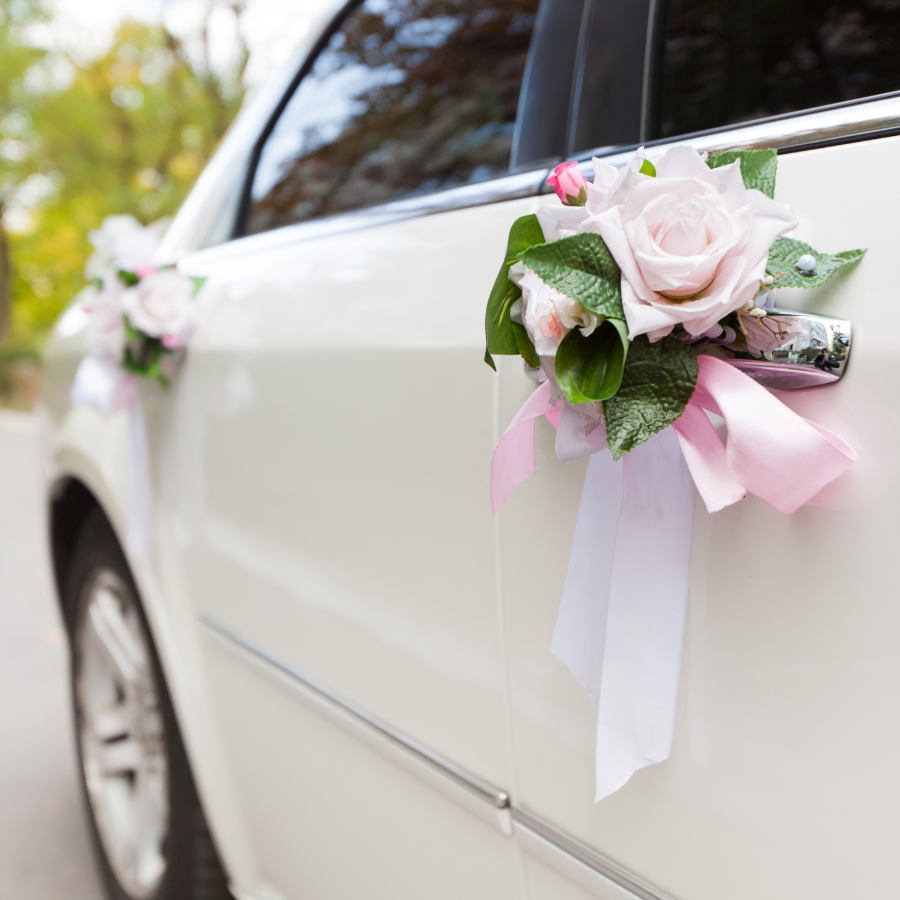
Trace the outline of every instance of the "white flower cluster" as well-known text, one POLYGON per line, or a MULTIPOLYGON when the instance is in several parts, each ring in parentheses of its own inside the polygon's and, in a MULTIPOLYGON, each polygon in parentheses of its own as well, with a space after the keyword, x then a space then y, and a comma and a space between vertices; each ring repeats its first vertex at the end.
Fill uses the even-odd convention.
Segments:
POLYGON ((118 362, 122 360, 127 342, 125 318, 133 329, 149 337, 160 339, 166 349, 175 350, 185 346, 193 326, 193 284, 173 268, 156 268, 156 256, 165 226, 163 221, 144 227, 130 215, 107 216, 99 230, 89 233, 89 240, 96 250, 86 263, 85 273, 88 278, 99 283, 96 293, 84 305, 89 314, 87 330, 90 351, 118 362), (120 271, 134 276, 138 283, 128 286, 120 276, 120 271))
MULTIPOLYGON (((585 183, 586 205, 548 205, 536 214, 547 242, 582 232, 599 233, 621 270, 622 302, 630 339, 646 334, 650 341, 660 340, 680 324, 691 337, 722 331, 719 321, 732 312, 755 310, 755 298, 765 273, 769 250, 777 238, 798 225, 790 210, 758 191, 744 188, 739 162, 711 169, 701 154, 689 147, 674 147, 648 166, 641 149, 621 171, 600 159, 594 158, 594 184, 585 183)), ((525 326, 539 356, 554 356, 563 336, 576 325, 588 335, 598 324, 596 315, 546 285, 535 273, 518 263, 509 275, 523 290, 523 306, 513 312, 525 326)), ((756 318, 747 326, 748 351, 755 353, 770 351, 784 328, 768 328, 756 318)), ((556 169, 565 194, 577 195, 581 177, 571 162, 556 169)))

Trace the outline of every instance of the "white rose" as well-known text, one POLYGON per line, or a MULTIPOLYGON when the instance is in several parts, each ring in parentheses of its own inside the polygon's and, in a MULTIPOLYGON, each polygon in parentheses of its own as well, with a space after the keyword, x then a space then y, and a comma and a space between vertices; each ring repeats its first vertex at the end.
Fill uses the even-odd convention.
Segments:
POLYGON ((148 336, 161 338, 167 348, 176 349, 186 342, 193 325, 193 287, 190 281, 172 269, 162 269, 142 279, 137 285, 126 289, 123 294, 122 305, 132 327, 148 336))
POLYGON ((594 202, 597 213, 584 221, 583 229, 599 232, 622 271, 622 298, 630 339, 645 333, 652 341, 664 337, 680 322, 690 334, 698 335, 729 313, 746 305, 756 294, 765 271, 769 248, 778 237, 798 225, 789 210, 757 191, 744 188, 738 163, 710 170, 699 153, 685 146, 669 149, 655 164, 657 177, 638 173, 642 158, 634 158, 619 175, 616 182, 594 202))
POLYGON ((88 238, 95 251, 85 264, 85 274, 88 279, 102 278, 106 269, 123 270, 135 273, 141 277, 155 269, 155 259, 162 238, 169 221, 164 219, 144 227, 132 215, 113 215, 105 217, 100 228, 89 233, 88 238))
POLYGON ((115 275, 107 272, 103 288, 93 293, 83 307, 89 314, 86 329, 88 345, 92 352, 118 362, 124 353, 126 339, 122 307, 122 297, 125 287, 115 275))
POLYGON ((132 215, 114 215, 105 217, 99 229, 89 232, 88 239, 96 251, 87 259, 85 267, 85 275, 90 281, 99 278, 103 278, 105 271, 113 266, 115 254, 114 250, 116 242, 123 236, 131 232, 142 229, 140 224, 132 215))
POLYGON ((143 278, 152 273, 156 267, 156 258, 162 236, 158 228, 154 226, 147 226, 121 235, 115 242, 113 248, 113 264, 116 269, 135 273, 138 277, 143 278))
POLYGON ((522 289, 521 319, 538 355, 553 357, 566 334, 573 328, 580 327, 584 336, 589 336, 601 321, 599 317, 577 302, 549 286, 534 272, 522 263, 517 263, 510 269, 509 278, 522 289))

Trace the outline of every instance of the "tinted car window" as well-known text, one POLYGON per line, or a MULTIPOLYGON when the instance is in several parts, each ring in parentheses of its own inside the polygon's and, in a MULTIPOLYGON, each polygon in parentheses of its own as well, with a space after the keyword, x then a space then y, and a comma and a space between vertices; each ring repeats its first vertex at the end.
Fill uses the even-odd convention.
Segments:
POLYGON ((900 3, 893 0, 670 0, 665 30, 656 136, 666 137, 888 92, 900 89, 900 3))
POLYGON ((487 179, 508 171, 519 95, 538 0, 366 0, 346 17, 295 90, 262 148, 252 184, 246 231, 251 233, 409 195, 487 179))

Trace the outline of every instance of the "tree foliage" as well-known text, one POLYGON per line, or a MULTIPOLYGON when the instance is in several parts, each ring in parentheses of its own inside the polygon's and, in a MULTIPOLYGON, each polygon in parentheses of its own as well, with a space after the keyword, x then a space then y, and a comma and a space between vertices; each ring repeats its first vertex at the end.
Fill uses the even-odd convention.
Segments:
MULTIPOLYGON (((108 52, 85 62, 60 49, 37 46, 34 26, 50 18, 38 0, 0 0, 0 267, 5 240, 9 261, 0 274, 0 339, 5 337, 7 353, 35 352, 55 317, 84 284, 82 268, 91 249, 86 236, 106 215, 129 212, 145 223, 175 212, 235 114, 243 95, 242 76, 247 56, 245 45, 239 46, 235 66, 225 73, 210 68, 206 28, 202 30, 199 50, 160 25, 123 21, 108 52), (9 306, 3 309, 3 283, 8 285, 9 306)), ((235 0, 216 0, 233 12, 238 22, 244 6, 235 0)))

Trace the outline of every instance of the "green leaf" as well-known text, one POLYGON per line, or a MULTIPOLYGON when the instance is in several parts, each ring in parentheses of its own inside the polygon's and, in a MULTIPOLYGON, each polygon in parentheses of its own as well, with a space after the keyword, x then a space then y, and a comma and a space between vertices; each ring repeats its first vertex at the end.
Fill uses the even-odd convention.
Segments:
POLYGON ((822 254, 803 242, 781 236, 770 249, 766 272, 774 278, 773 287, 793 287, 808 288, 817 287, 824 283, 836 272, 843 267, 859 261, 867 251, 863 249, 847 251, 832 255, 822 254), (816 260, 816 273, 809 276, 801 274, 795 267, 797 260, 804 255, 812 255, 816 260))
POLYGON ((492 288, 487 305, 485 322, 486 342, 485 362, 496 370, 491 354, 506 355, 516 355, 520 353, 519 344, 509 313, 510 306, 521 293, 508 279, 509 269, 529 247, 545 242, 543 234, 535 214, 518 218, 511 227, 505 258, 492 288))
POLYGON ((128 286, 133 286, 139 283, 140 280, 137 275, 129 271, 120 269, 117 272, 119 279, 128 286))
POLYGON ((143 340, 144 334, 133 327, 127 316, 123 316, 126 338, 129 341, 143 340))
POLYGON ((732 150, 710 155, 706 163, 711 169, 727 165, 740 160, 741 173, 744 185, 747 189, 757 189, 769 197, 774 198, 777 163, 776 149, 732 150))
POLYGON ((192 281, 194 288, 193 293, 195 297, 199 292, 203 285, 207 279, 206 277, 196 276, 191 276, 190 279, 192 281))
POLYGON ((570 206, 586 206, 587 195, 586 188, 583 184, 579 190, 578 196, 566 193, 565 205, 570 206))
POLYGON ((655 177, 657 173, 654 165, 648 160, 644 159, 640 168, 639 173, 655 177))
POLYGON ((161 367, 162 358, 166 351, 159 338, 153 338, 135 331, 126 320, 126 331, 129 337, 129 342, 126 346, 122 365, 125 370, 144 378, 158 380, 163 387, 168 387, 168 379, 163 375, 161 367), (132 333, 137 339, 131 339, 132 333))
POLYGON ((532 369, 540 367, 540 361, 533 344, 529 337, 525 327, 517 323, 513 322, 512 327, 519 353, 532 369))
POLYGON ((613 318, 624 319, 621 297, 620 270, 601 237, 594 233, 584 232, 530 248, 522 256, 523 262, 539 276, 545 283, 599 315, 613 318))
POLYGON ((627 326, 623 320, 607 319, 597 327, 590 336, 585 337, 578 328, 572 329, 563 339, 557 351, 555 366, 556 374, 560 389, 568 401, 573 404, 605 400, 613 396, 619 388, 629 344, 627 337, 627 326))
POLYGON ((616 460, 669 425, 682 414, 694 391, 698 370, 696 354, 690 345, 670 335, 655 343, 650 343, 646 336, 639 336, 631 344, 625 365, 620 388, 615 396, 605 401, 603 405, 609 446, 616 460))

